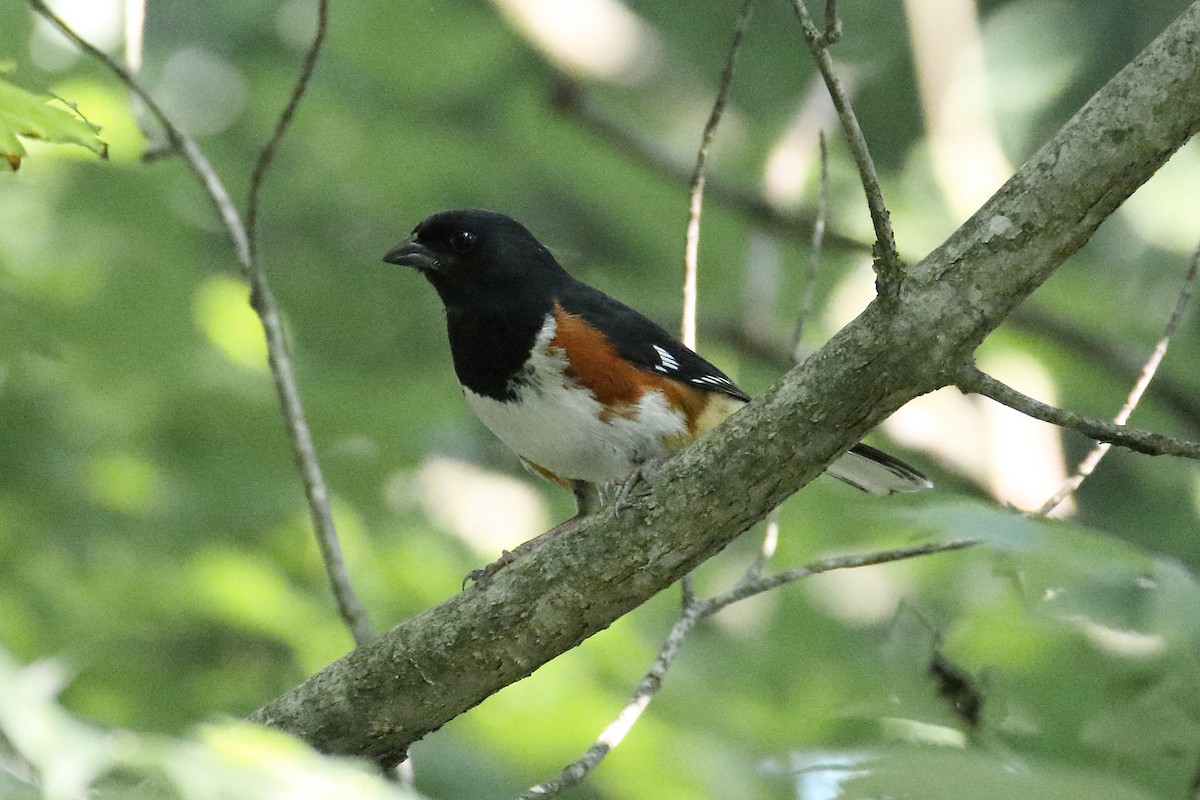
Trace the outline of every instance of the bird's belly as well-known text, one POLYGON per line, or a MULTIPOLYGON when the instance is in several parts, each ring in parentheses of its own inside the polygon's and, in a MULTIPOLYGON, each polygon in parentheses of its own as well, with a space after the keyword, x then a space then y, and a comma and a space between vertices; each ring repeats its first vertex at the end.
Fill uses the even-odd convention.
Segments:
POLYGON ((568 380, 564 381, 535 381, 519 387, 513 399, 501 400, 465 391, 468 402, 481 421, 502 441, 524 459, 563 478, 596 483, 605 483, 625 478, 642 462, 668 455, 690 439, 682 410, 671 407, 661 392, 648 390, 634 405, 613 412, 605 409, 589 390, 568 380))

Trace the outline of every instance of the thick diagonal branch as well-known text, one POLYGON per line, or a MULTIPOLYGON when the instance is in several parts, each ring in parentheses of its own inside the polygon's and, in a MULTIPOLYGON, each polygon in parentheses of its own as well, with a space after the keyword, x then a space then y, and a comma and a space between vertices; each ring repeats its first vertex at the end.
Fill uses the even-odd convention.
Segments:
POLYGON ((716 553, 780 502, 817 476, 827 464, 909 399, 951 382, 982 340, 1065 259, 1083 245, 1106 217, 1200 127, 1200 5, 1198 1, 1081 109, 995 196, 945 243, 909 271, 898 297, 882 296, 819 351, 707 437, 678 455, 648 480, 648 489, 618 510, 605 511, 502 571, 486 588, 467 591, 403 623, 259 710, 253 719, 296 734, 325 751, 366 755, 386 765, 399 760, 414 741, 608 625, 716 553))

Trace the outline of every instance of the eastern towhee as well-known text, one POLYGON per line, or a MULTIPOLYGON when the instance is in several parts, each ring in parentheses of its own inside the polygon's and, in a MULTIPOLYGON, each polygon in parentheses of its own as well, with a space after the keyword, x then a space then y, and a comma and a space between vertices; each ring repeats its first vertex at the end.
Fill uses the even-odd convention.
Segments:
MULTIPOLYGON (((743 407, 751 398, 723 373, 648 318, 606 294, 571 277, 525 227, 505 215, 482 210, 451 210, 429 216, 383 258, 386 262, 416 268, 432 284, 444 303, 453 364, 469 405, 489 429, 511 448, 530 470, 574 492, 578 515, 502 558, 486 574, 600 506, 599 487, 630 478, 643 464, 675 453, 743 407)), ((882 495, 930 488, 926 476, 896 458, 859 443, 828 467, 828 473, 868 493, 882 495)))

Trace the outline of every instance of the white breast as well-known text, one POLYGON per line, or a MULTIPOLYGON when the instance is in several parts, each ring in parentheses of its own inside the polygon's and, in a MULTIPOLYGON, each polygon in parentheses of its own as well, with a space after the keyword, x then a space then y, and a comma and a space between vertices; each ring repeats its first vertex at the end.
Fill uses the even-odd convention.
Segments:
POLYGON ((566 374, 567 361, 564 352, 550 344, 556 329, 555 317, 549 315, 534 343, 523 381, 517 386, 515 399, 500 401, 465 390, 468 403, 484 424, 501 440, 523 458, 565 479, 605 483, 625 478, 642 462, 669 455, 662 441, 687 434, 683 413, 671 408, 662 394, 654 390, 643 395, 635 406, 618 415, 601 415, 604 409, 592 393, 566 374))

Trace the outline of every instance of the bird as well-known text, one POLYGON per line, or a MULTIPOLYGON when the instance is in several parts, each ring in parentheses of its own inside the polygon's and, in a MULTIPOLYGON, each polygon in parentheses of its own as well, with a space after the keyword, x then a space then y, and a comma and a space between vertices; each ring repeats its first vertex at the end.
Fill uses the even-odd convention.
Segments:
MULTIPOLYGON (((684 448, 752 400, 728 376, 647 317, 613 297, 571 276, 526 227, 505 214, 481 209, 455 209, 431 214, 384 256, 384 262, 416 269, 432 286, 443 303, 453 365, 468 405, 489 430, 514 452, 528 470, 573 492, 577 507, 576 515, 467 577, 480 583, 519 555, 564 532, 602 507, 602 487, 634 483, 642 469, 684 448)), ((857 443, 827 468, 827 473, 867 493, 882 495, 921 490, 933 486, 920 471, 875 447, 857 443)))

